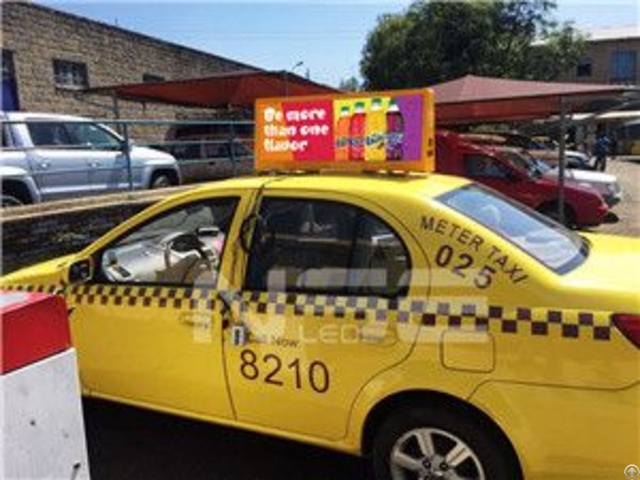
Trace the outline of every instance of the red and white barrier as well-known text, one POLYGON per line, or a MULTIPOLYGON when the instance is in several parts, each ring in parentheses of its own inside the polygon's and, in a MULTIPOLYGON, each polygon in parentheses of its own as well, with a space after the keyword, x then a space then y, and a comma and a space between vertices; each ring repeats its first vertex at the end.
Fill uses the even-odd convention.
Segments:
POLYGON ((60 297, 34 293, 18 292, 0 292, 0 429, 2 433, 0 437, 0 479, 26 478, 69 479, 89 479, 89 469, 75 350, 71 346, 67 311, 65 301, 60 297))

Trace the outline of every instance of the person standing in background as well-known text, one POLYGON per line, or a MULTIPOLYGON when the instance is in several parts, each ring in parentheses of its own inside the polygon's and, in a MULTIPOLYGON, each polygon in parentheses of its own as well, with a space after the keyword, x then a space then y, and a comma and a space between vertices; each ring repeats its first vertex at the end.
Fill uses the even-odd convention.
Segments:
POLYGON ((603 173, 606 169, 607 157, 609 155, 611 144, 611 142, 604 132, 601 132, 596 139, 594 147, 594 154, 596 158, 594 166, 596 170, 603 171, 603 173))

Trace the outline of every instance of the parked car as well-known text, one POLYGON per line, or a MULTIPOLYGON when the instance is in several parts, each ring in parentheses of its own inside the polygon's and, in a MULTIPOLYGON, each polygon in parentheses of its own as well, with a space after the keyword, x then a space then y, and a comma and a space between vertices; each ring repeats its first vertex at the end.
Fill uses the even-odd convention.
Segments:
POLYGON ((129 189, 129 169, 127 163, 126 148, 129 148, 133 188, 137 189, 156 188, 178 185, 181 181, 180 174, 175 158, 167 153, 133 144, 127 146, 121 136, 106 126, 82 117, 51 114, 14 112, 5 112, 0 114, 2 137, 2 150, 0 154, 0 175, 2 179, 2 206, 36 203, 43 201, 123 191, 129 189))
MULTIPOLYGON (((576 169, 569 169, 565 171, 565 177, 568 182, 573 182, 581 186, 590 187, 597 191, 603 198, 607 204, 611 207, 620 202, 622 198, 622 189, 618 181, 616 176, 602 172, 596 171, 576 169)), ((543 161, 539 160, 520 149, 508 147, 496 147, 495 150, 499 156, 503 157, 507 161, 520 168, 556 180, 559 176, 559 171, 558 167, 551 167, 543 161)))
MULTIPOLYGON (((495 150, 489 147, 477 145, 466 141, 454 132, 439 131, 437 137, 436 172, 466 177, 488 186, 552 218, 558 218, 558 178, 547 177, 536 171, 526 170, 516 166, 497 155, 495 150)), ((596 190, 570 182, 565 185, 565 224, 572 226, 583 227, 600 225, 610 209, 596 190)))
POLYGON ((195 135, 193 136, 183 137, 178 141, 172 141, 156 146, 173 155, 177 160, 183 182, 188 183, 216 180, 251 173, 254 167, 253 153, 242 140, 236 139, 232 141, 224 137, 195 135))
MULTIPOLYGON (((551 166, 557 166, 559 162, 559 150, 550 143, 537 141, 532 138, 520 133, 505 131, 483 131, 479 133, 463 134, 463 138, 474 143, 489 145, 499 145, 519 148, 525 150, 534 157, 538 159, 546 162, 551 166)), ((565 154, 566 166, 570 169, 592 170, 593 168, 587 155, 581 152, 573 150, 565 150, 565 154)))
POLYGON ((201 120, 196 118, 186 119, 186 123, 179 123, 171 126, 168 130, 165 136, 165 140, 169 142, 182 141, 195 138, 208 139, 223 139, 228 140, 232 138, 238 140, 250 150, 253 150, 254 146, 255 126, 253 121, 245 119, 223 119, 213 120, 209 118, 203 120, 213 123, 201 123, 201 120))

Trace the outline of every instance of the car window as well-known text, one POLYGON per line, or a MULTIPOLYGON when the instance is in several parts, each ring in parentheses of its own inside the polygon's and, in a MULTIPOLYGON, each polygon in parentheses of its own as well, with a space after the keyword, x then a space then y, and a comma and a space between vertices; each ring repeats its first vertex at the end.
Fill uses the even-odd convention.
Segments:
POLYGON ((588 244, 577 234, 548 218, 510 199, 477 185, 469 185, 439 196, 439 201, 495 232, 549 268, 558 273, 565 273, 583 262, 588 255, 588 244))
POLYGON ((2 148, 7 148, 11 146, 10 138, 9 137, 9 133, 7 129, 7 125, 3 124, 0 127, 0 133, 2 145, 2 148))
POLYGON ((209 285, 215 282, 229 230, 237 203, 236 198, 226 198, 200 202, 179 207, 169 212, 162 214, 125 235, 103 251, 101 258, 101 274, 105 280, 117 283, 134 283, 180 285, 209 285))
POLYGON ((228 141, 224 140, 208 140, 205 146, 205 154, 206 158, 222 158, 222 159, 230 157, 230 153, 228 141))
POLYGON ((405 295, 407 290, 410 267, 409 256, 404 245, 396 233, 385 223, 370 213, 354 206, 328 201, 285 199, 265 199, 261 205, 260 218, 253 236, 245 287, 251 290, 258 290, 391 296, 405 295))
POLYGON ((464 166, 466 173, 472 178, 507 178, 507 171, 498 159, 487 155, 475 154, 466 154, 463 158, 464 166))
POLYGON ((98 125, 90 123, 66 123, 65 126, 74 145, 81 146, 87 146, 94 149, 105 150, 109 150, 120 149, 121 143, 117 137, 98 125))
POLYGON ((179 160, 198 160, 202 159, 201 144, 196 141, 191 140, 184 143, 186 144, 181 144, 173 146, 170 150, 170 152, 173 156, 179 160))
POLYGON ((28 122, 27 125, 32 141, 35 146, 50 147, 58 147, 71 146, 73 142, 64 124, 59 122, 28 122))
POLYGON ((237 157, 244 157, 249 156, 251 155, 251 151, 243 144, 238 142, 234 142, 234 155, 237 157))

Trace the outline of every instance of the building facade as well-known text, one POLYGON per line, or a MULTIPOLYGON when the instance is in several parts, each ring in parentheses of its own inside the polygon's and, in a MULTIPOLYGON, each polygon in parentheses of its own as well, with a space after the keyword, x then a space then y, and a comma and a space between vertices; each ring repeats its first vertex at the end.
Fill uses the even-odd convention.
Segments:
POLYGON ((640 84, 640 26, 604 29, 587 32, 586 52, 578 66, 559 77, 558 81, 585 83, 623 84, 636 85, 640 84))
MULTIPOLYGON (((29 2, 1 2, 2 27, 3 109, 14 107, 19 110, 73 114, 98 118, 111 118, 115 115, 114 102, 111 98, 83 92, 86 88, 124 84, 203 77, 242 70, 260 70, 255 67, 233 60, 161 40, 115 26, 81 17, 29 2)), ((122 118, 173 118, 194 115, 202 116, 203 111, 166 105, 120 101, 117 106, 122 118)))

